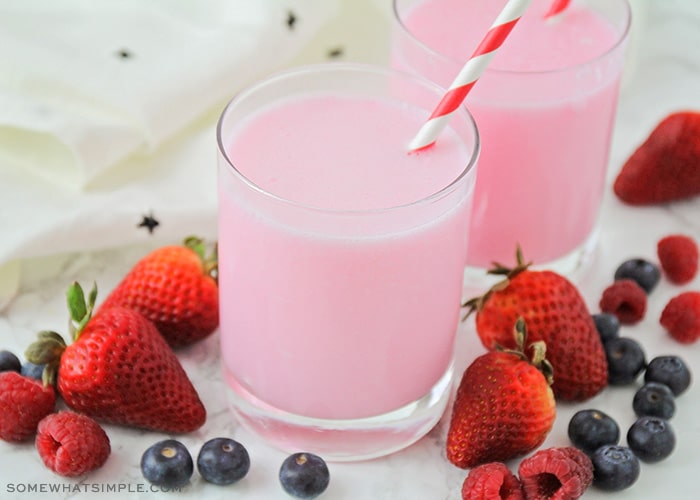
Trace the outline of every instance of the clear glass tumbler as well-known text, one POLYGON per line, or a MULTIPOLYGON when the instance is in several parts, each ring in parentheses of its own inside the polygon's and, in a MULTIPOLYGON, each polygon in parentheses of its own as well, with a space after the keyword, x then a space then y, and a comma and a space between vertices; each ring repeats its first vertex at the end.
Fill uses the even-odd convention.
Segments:
POLYGON ((329 460, 353 460, 377 457, 408 446, 428 432, 442 416, 449 398, 453 374, 454 342, 458 324, 469 221, 479 147, 478 129, 466 108, 460 109, 434 150, 409 154, 406 147, 444 91, 428 80, 387 68, 341 63, 299 67, 273 76, 237 94, 223 112, 218 127, 219 167, 219 263, 221 354, 230 407, 243 425, 281 449, 314 451, 329 460))
MULTIPOLYGON (((627 0, 581 0, 574 2, 557 18, 543 19, 551 0, 533 0, 466 99, 465 104, 477 121, 482 141, 482 147, 467 257, 467 276, 474 279, 495 261, 505 264, 514 263, 516 245, 520 245, 526 258, 536 265, 571 275, 585 268, 597 240, 599 216, 603 195, 630 22, 630 9, 627 0)), ((392 28, 392 66, 424 76, 443 86, 450 85, 495 20, 506 1, 432 0, 394 0, 394 22, 392 28)))

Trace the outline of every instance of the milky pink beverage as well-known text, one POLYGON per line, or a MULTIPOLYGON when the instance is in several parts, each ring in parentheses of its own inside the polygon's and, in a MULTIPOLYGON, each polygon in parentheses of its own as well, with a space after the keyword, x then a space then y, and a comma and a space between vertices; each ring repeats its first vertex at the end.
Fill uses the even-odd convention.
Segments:
MULTIPOLYGON (((233 118, 224 113, 220 133, 222 151, 219 190, 219 279, 221 298, 221 346, 225 377, 234 395, 234 410, 255 430, 292 447, 315 446, 329 457, 351 458, 376 455, 401 447, 420 437, 408 422, 412 437, 388 423, 362 441, 352 434, 354 421, 373 421, 432 395, 427 407, 440 403, 428 420, 419 421, 420 435, 439 418, 449 393, 454 341, 458 320, 477 143, 471 120, 447 131, 440 145, 428 153, 408 154, 407 144, 431 111, 401 100, 409 95, 432 104, 439 89, 414 91, 401 76, 361 67, 329 65, 326 69, 303 71, 284 84, 233 118), (294 83, 294 78, 312 80, 313 72, 334 76, 334 84, 317 83, 315 91, 294 83), (313 419, 319 443, 310 443, 302 427, 290 428, 288 422, 313 419), (330 437, 322 432, 325 426, 351 432, 330 437)), ((238 97, 245 105, 251 98, 238 97)))
MULTIPOLYGON (((470 230, 468 262, 473 267, 489 267, 493 261, 513 263, 516 244, 521 244, 527 259, 567 272, 577 266, 583 250, 592 243, 602 198, 623 61, 624 39, 627 31, 629 13, 625 1, 605 0, 572 2, 562 16, 546 21, 543 16, 553 0, 534 0, 494 57, 489 67, 466 99, 466 104, 474 116, 482 138, 482 152, 470 230)), ((394 65, 420 73, 443 85, 449 85, 504 6, 507 0, 395 0, 395 10, 402 24, 398 26, 393 39, 394 65)))

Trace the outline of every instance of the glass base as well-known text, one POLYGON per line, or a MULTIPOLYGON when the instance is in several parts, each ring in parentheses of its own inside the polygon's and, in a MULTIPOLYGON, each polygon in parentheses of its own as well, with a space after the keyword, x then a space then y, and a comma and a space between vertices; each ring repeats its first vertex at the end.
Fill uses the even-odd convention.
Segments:
MULTIPOLYGON (((599 239, 599 231, 596 227, 583 243, 567 254, 553 261, 531 265, 532 270, 549 270, 562 275, 571 281, 576 282, 582 279, 590 265, 599 239)), ((496 276, 487 274, 488 269, 478 267, 466 266, 464 273, 464 296, 468 298, 482 294, 492 286, 503 279, 503 276, 496 276)), ((515 264, 515 253, 510 263, 515 264)), ((510 262, 501 262, 506 266, 510 262)), ((527 261, 528 256, 524 255, 527 261)))
POLYGON ((337 420, 312 418, 289 413, 272 407, 256 398, 235 381, 229 374, 225 374, 229 407, 242 426, 264 439, 273 446, 289 453, 304 451, 317 454, 326 460, 336 462, 365 460, 387 455, 407 447, 417 441, 426 434, 438 423, 444 412, 451 395, 451 390, 455 363, 451 363, 448 369, 428 393, 418 400, 386 414, 366 418, 337 420))

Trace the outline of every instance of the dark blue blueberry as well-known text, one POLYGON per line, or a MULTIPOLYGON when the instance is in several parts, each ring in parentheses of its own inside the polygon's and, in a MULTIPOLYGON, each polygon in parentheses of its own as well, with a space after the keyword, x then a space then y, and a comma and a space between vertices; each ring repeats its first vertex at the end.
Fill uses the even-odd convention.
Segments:
POLYGON ((325 491, 329 483, 330 477, 328 468, 324 460, 320 457, 311 453, 299 452, 301 453, 295 453, 287 457, 282 464, 279 471, 279 479, 283 489, 289 494, 295 497, 303 499, 311 499, 316 497, 325 491))
POLYGON ((624 261, 616 270, 614 276, 614 280, 627 279, 632 279, 648 294, 653 290, 660 280, 661 274, 659 266, 647 260, 640 258, 635 258, 624 261))
POLYGON ((226 485, 234 483, 246 476, 250 467, 250 460, 249 455, 245 447, 237 441, 227 438, 214 438, 204 443, 200 450, 197 459, 197 468, 200 474, 206 481, 220 485, 226 485))
POLYGON ((568 429, 568 436, 573 445, 588 455, 590 455, 602 445, 615 444, 619 442, 620 434, 620 430, 617 423, 613 418, 601 411, 594 409, 587 409, 576 412, 569 422, 568 429))
POLYGON ((670 388, 664 384, 656 382, 648 382, 638 389, 633 398, 633 407, 634 411, 637 416, 653 416, 665 419, 669 419, 673 417, 676 408, 674 395, 670 388))
POLYGON ((618 491, 626 489, 635 483, 639 477, 640 473, 640 465, 639 460, 630 448, 618 445, 603 445, 595 451, 591 458, 594 469, 594 474, 593 485, 598 488, 607 491, 618 491))
POLYGON ((691 379, 691 374, 686 364, 679 356, 673 355, 657 356, 651 360, 646 368, 644 376, 645 382, 658 382, 667 385, 671 390, 676 397, 684 392, 690 385, 691 379))
POLYGON ((42 380, 42 376, 45 365, 40 365, 29 362, 24 362, 21 367, 21 374, 26 377, 33 378, 38 380, 42 380))
POLYGON ((634 383, 640 374, 646 368, 646 357, 640 343, 633 339, 628 337, 619 337, 610 340, 604 344, 604 348, 606 355, 608 366, 608 382, 612 385, 628 385, 634 383))
POLYGON ((185 445, 175 439, 167 439, 158 442, 149 447, 143 454, 141 460, 141 470, 144 478, 154 485, 169 488, 179 487, 187 484, 193 474, 194 468, 192 457, 185 445))
POLYGON ((20 360, 15 354, 10 351, 6 350, 0 350, 0 372, 6 371, 10 371, 21 372, 22 365, 20 360))
POLYGON ((673 452, 676 442, 675 434, 669 422, 661 418, 649 416, 642 416, 629 429, 627 435, 627 442, 629 447, 640 460, 649 463, 654 463, 662 460, 666 458, 673 452))
POLYGON ((596 328, 600 336, 602 342, 604 343, 613 338, 619 337, 620 325, 619 319, 616 315, 609 313, 598 313, 592 315, 596 328))

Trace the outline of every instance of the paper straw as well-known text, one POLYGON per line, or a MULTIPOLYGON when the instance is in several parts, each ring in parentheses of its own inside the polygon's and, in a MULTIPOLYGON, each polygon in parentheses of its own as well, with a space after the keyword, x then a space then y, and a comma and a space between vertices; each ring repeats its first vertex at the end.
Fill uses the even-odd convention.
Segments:
POLYGON ((551 17, 555 16, 559 14, 567 8, 570 3, 570 0, 553 0, 548 11, 545 13, 544 18, 547 19, 551 17))
POLYGON ((447 124, 451 116, 459 107, 471 89, 488 65, 493 57, 531 2, 531 0, 509 0, 488 31, 472 55, 443 96, 429 118, 409 145, 410 151, 426 148, 434 143, 441 132, 447 124))

